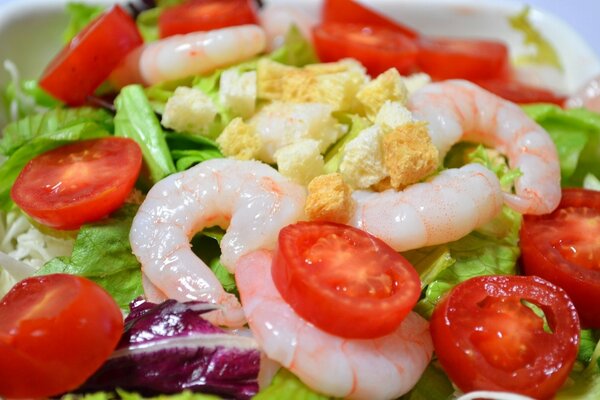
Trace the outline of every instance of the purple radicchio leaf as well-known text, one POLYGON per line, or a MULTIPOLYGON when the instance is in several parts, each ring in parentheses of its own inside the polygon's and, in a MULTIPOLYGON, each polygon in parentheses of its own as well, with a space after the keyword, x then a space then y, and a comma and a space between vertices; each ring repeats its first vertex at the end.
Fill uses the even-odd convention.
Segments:
POLYGON ((112 390, 119 388, 148 395, 179 393, 184 390, 214 394, 229 398, 248 399, 258 392, 257 380, 260 364, 260 352, 253 338, 233 334, 211 324, 199 315, 214 309, 210 304, 198 302, 180 303, 174 300, 167 300, 159 305, 138 299, 130 304, 131 312, 125 320, 125 331, 115 351, 107 361, 79 390, 86 392, 112 390))

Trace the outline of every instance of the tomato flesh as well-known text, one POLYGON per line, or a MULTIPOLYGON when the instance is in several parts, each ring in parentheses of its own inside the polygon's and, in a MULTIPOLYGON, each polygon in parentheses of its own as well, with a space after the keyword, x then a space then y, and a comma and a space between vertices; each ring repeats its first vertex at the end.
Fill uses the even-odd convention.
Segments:
POLYGON ((40 155, 31 160, 21 172, 11 190, 11 198, 21 209, 37 222, 56 229, 77 229, 84 223, 95 221, 104 217, 121 206, 130 192, 140 172, 142 163, 142 155, 139 145, 131 139, 114 137, 82 141, 55 149, 40 155))
POLYGON ((390 68, 396 68, 400 73, 405 75, 415 72, 418 50, 416 43, 410 38, 400 33, 378 26, 367 26, 359 24, 341 23, 327 23, 316 26, 313 30, 314 44, 319 57, 324 62, 330 62, 345 58, 355 58, 363 64, 371 76, 376 76, 390 68))
POLYGON ((382 241, 361 230, 349 226, 326 222, 300 222, 286 227, 281 230, 272 270, 273 280, 283 299, 303 318, 323 330, 338 336, 350 338, 369 338, 387 335, 395 330, 417 302, 421 288, 419 276, 407 260, 382 241))
POLYGON ((464 392, 479 390, 509 391, 540 399, 550 398, 565 382, 577 356, 580 326, 575 308, 568 295, 560 288, 538 277, 518 276, 483 276, 470 279, 454 287, 437 305, 430 321, 430 327, 436 354, 440 363, 453 382, 464 392), (545 315, 550 331, 544 329, 544 320, 535 314, 530 305, 537 306, 545 315))
POLYGON ((433 80, 460 79, 466 79, 471 80, 497 78, 506 76, 510 70, 510 63, 508 55, 508 48, 505 44, 497 41, 422 37, 418 41, 419 47, 418 64, 420 69, 431 76, 433 80))
POLYGON ((16 284, 0 302, 0 396, 8 398, 29 398, 54 396, 76 388, 97 370, 115 348, 122 333, 123 327, 122 315, 119 308, 109 294, 96 284, 84 278, 65 274, 56 274, 29 278, 16 284))
POLYGON ((120 6, 116 5, 101 15, 77 35, 47 66, 40 79, 40 86, 55 97, 72 106, 76 106, 84 104, 86 100, 109 76, 112 71, 125 57, 128 53, 142 44, 143 40, 134 21, 120 6))
POLYGON ((597 306, 600 302, 600 192, 576 188, 563 190, 561 202, 556 210, 550 214, 539 216, 525 215, 520 234, 520 244, 522 252, 522 266, 526 274, 539 276, 563 288, 573 300, 584 327, 600 328, 600 314, 597 306))
POLYGON ((322 8, 322 21, 325 23, 335 22, 348 23, 369 26, 379 26, 399 33, 412 38, 416 38, 419 34, 412 29, 388 18, 383 15, 372 10, 352 0, 324 0, 322 8))
POLYGON ((258 24, 258 20, 255 8, 254 0, 188 0, 188 1, 176 6, 168 8, 161 13, 158 24, 159 28, 159 34, 161 38, 179 34, 185 34, 197 31, 206 31, 233 26, 248 24, 258 24))
POLYGON ((508 77, 506 78, 479 79, 474 80, 479 86, 505 99, 518 104, 541 103, 551 103, 561 106, 565 103, 566 98, 555 93, 549 90, 524 84, 508 77))

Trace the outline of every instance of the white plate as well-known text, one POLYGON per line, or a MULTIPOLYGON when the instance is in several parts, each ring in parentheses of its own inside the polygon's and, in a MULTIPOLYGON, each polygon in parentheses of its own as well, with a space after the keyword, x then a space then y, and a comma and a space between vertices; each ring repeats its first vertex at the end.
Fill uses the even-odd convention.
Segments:
MULTIPOLYGON (((502 39, 508 44, 512 57, 529 52, 522 44, 522 35, 512 29, 508 23, 508 18, 522 10, 523 3, 505 0, 480 1, 476 0, 374 0, 368 1, 362 1, 392 18, 415 28, 419 31, 426 34, 462 37, 477 37, 502 39)), ((68 0, 26 0, 0 4, 0 66, 3 60, 9 59, 15 63, 23 78, 36 78, 61 47, 61 36, 67 22, 63 7, 68 0)), ((557 85, 564 88, 567 93, 572 93, 594 76, 600 73, 600 61, 588 45, 573 29, 556 17, 533 8, 530 14, 531 21, 554 46, 558 53, 564 68, 564 83, 557 85)), ((290 4, 303 7, 312 14, 318 15, 320 0, 270 0, 277 3, 290 4)), ((5 70, 0 67, 0 87, 5 84, 9 78, 5 70)), ((98 0, 92 2, 109 4, 114 1, 109 0, 98 0)))

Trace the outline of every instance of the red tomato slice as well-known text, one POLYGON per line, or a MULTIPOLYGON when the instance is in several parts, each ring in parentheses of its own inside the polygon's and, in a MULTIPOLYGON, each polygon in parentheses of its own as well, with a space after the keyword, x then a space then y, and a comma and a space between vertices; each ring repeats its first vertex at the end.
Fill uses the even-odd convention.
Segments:
POLYGON ((556 94, 551 91, 541 88, 530 86, 508 78, 506 79, 491 79, 475 80, 475 83, 487 90, 505 99, 519 104, 538 103, 553 103, 562 106, 567 98, 556 94))
POLYGON ((520 244, 522 252, 522 266, 526 274, 539 276, 563 288, 572 299, 576 307, 583 326, 593 328, 600 328, 600 313, 597 308, 600 303, 600 192, 582 189, 563 189, 562 199, 558 207, 553 213, 541 216, 525 215, 520 234, 520 244))
POLYGON ((38 156, 31 160, 20 173, 11 190, 11 198, 21 209, 36 221, 56 229, 77 229, 84 223, 95 221, 104 217, 121 206, 133 187, 141 169, 142 155, 139 145, 131 139, 114 137, 77 142, 55 149, 38 156))
POLYGON ((361 230, 349 226, 326 222, 300 222, 283 228, 279 235, 278 248, 273 261, 272 274, 274 282, 284 300, 303 318, 323 330, 338 336, 352 338, 369 338, 383 336, 394 331, 417 302, 421 288, 419 276, 410 263, 381 240, 361 230))
POLYGON ((505 44, 497 41, 422 37, 418 41, 419 49, 418 64, 421 70, 429 75, 435 80, 442 80, 455 78, 472 80, 504 77, 510 72, 510 63, 508 55, 508 48, 505 44))
POLYGON ((454 287, 436 307, 430 321, 430 328, 438 360, 452 381, 463 391, 486 390, 511 391, 539 399, 549 399, 565 382, 577 356, 580 326, 575 308, 568 296, 562 289, 538 277, 516 276, 484 276, 470 279, 454 287), (537 316, 532 309, 525 305, 524 301, 537 306, 544 312, 551 332, 544 331, 543 318, 537 316))
POLYGON ((116 347, 123 330, 123 323, 121 311, 111 296, 95 283, 83 278, 66 274, 57 274, 29 278, 18 283, 11 290, 0 302, 0 396, 7 398, 39 398, 57 395, 76 388, 97 370, 116 347))
POLYGON ((106 80, 112 71, 125 57, 129 52, 142 44, 143 40, 133 19, 119 6, 114 6, 91 23, 72 40, 51 62, 47 67, 40 80, 40 86, 57 98, 72 106, 84 104, 88 96, 93 94, 102 82, 106 80))
POLYGON ((412 39, 404 35, 382 27, 343 23, 326 23, 313 28, 313 37, 316 50, 321 61, 330 62, 349 57, 359 60, 367 69, 372 76, 376 76, 390 68, 396 67, 401 74, 408 74, 415 72, 418 50, 417 46, 412 39))
POLYGON ((419 34, 412 29, 406 26, 392 20, 352 0, 325 0, 322 7, 322 21, 325 23, 334 22, 349 23, 370 26, 380 26, 405 35, 411 38, 416 38, 419 34))
POLYGON ((160 37, 162 38, 178 34, 184 34, 197 31, 207 31, 232 26, 248 24, 258 24, 258 20, 256 12, 254 0, 189 0, 179 5, 168 8, 160 14, 158 24, 160 37))

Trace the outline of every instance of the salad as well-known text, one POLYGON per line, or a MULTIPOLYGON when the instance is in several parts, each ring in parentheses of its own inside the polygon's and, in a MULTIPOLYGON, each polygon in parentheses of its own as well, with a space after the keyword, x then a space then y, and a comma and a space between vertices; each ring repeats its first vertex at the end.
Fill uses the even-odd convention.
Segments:
POLYGON ((320 5, 321 20, 299 8, 239 0, 166 0, 125 3, 121 6, 66 5, 70 20, 64 35, 65 46, 38 78, 23 81, 10 59, 3 62, 12 79, 2 94, 8 120, 0 138, 0 329, 0 396, 10 398, 236 398, 529 399, 591 399, 600 396, 599 244, 600 220, 600 117, 593 101, 576 103, 560 83, 562 63, 551 43, 529 23, 527 7, 508 21, 536 51, 515 61, 505 43, 488 39, 462 39, 427 35, 354 1, 326 0, 320 5), (553 77, 544 87, 531 79, 532 71, 553 77))

